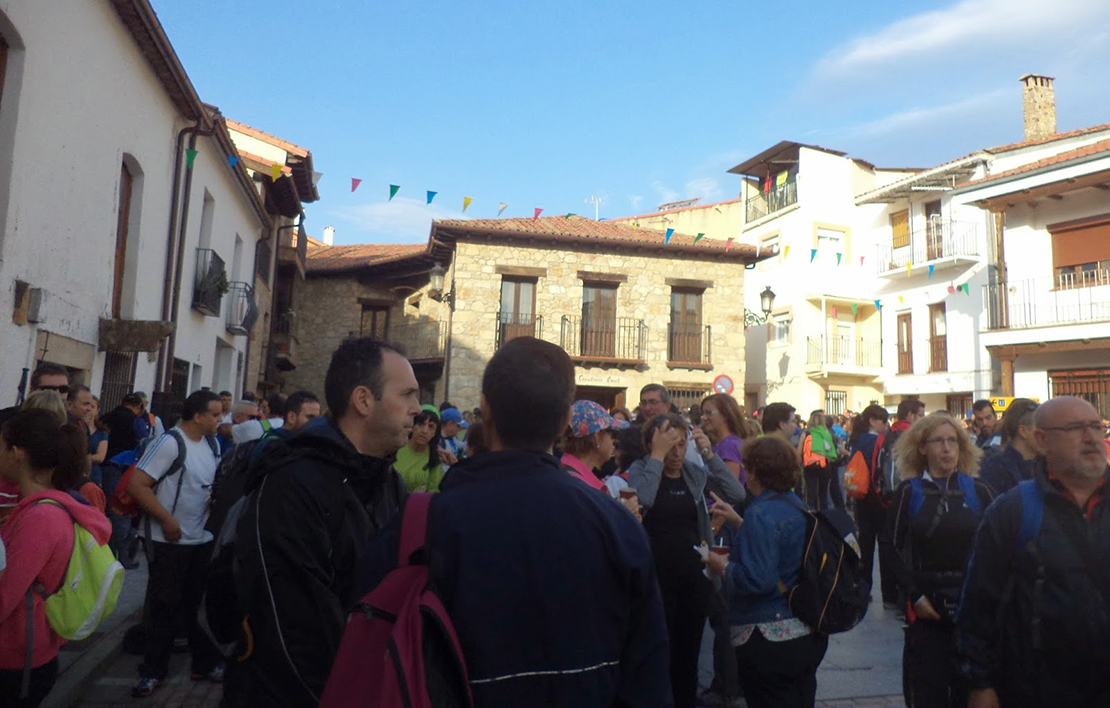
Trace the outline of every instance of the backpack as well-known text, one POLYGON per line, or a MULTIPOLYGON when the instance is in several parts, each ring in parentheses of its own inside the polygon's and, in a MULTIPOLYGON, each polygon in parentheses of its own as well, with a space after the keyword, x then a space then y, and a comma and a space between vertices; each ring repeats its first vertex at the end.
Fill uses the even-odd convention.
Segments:
POLYGON ((788 589, 780 579, 777 587, 785 595, 792 614, 816 632, 830 634, 848 631, 858 624, 865 616, 870 600, 871 586, 863 571, 861 553, 853 522, 844 510, 834 508, 818 511, 810 511, 785 498, 777 499, 794 507, 806 514, 806 530, 804 551, 797 584, 788 589))
MULTIPOLYGON (((109 504, 113 513, 120 516, 132 516, 137 515, 142 511, 128 490, 129 485, 135 471, 145 452, 146 442, 134 453, 135 461, 128 466, 113 490, 109 504)), ((164 434, 173 437, 177 443, 178 453, 174 462, 164 475, 154 482, 152 489, 156 489, 161 482, 184 468, 186 449, 184 439, 178 431, 172 429, 164 434)), ((184 478, 183 473, 178 480, 171 516, 176 509, 184 478)), ((212 437, 205 436, 214 456, 219 457, 218 444, 212 437)))
POLYGON ((803 445, 802 456, 803 466, 807 467, 812 466, 817 466, 823 468, 827 467, 827 458, 823 455, 812 451, 812 435, 807 434, 804 440, 803 445))
POLYGON ((458 638, 446 610, 430 586, 428 557, 424 547, 431 493, 417 493, 410 495, 403 512, 398 564, 375 589, 362 598, 351 614, 320 703, 320 708, 351 708, 371 705, 382 708, 430 708, 434 705, 473 706, 466 668, 458 638))
MULTIPOLYGON (((977 518, 981 518, 982 510, 980 502, 975 490, 974 479, 966 475, 957 473, 957 480, 961 489, 965 505, 977 518)), ((927 492, 920 477, 910 478, 910 494, 909 509, 910 517, 914 518, 923 506, 927 492)), ((933 523, 933 531, 940 516, 938 512, 937 518, 933 523)))
POLYGON ((850 458, 845 470, 843 486, 848 496, 854 499, 863 499, 867 497, 873 488, 873 477, 872 472, 876 467, 879 452, 885 442, 885 435, 879 435, 872 452, 870 464, 861 450, 856 450, 850 458))

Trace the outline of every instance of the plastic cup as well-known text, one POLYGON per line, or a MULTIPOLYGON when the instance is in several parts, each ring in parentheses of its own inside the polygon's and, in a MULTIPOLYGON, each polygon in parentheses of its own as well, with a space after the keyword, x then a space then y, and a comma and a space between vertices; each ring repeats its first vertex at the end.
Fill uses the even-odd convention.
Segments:
POLYGON ((729 547, 720 545, 711 547, 711 552, 715 554, 725 556, 729 555, 729 547))

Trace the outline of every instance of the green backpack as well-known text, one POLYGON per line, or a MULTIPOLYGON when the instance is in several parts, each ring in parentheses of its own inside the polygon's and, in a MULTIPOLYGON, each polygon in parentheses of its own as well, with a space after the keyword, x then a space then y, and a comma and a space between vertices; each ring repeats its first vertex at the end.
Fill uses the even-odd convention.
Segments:
MULTIPOLYGON (((51 628, 60 636, 69 640, 82 640, 91 635, 98 625, 114 611, 120 593, 124 575, 123 567, 106 544, 100 544, 91 533, 77 522, 67 507, 53 500, 43 500, 35 504, 49 503, 58 506, 68 514, 73 522, 74 542, 62 584, 55 593, 47 595, 40 585, 35 588, 44 597, 46 617, 51 628)), ((31 590, 27 597, 31 605, 31 590)))

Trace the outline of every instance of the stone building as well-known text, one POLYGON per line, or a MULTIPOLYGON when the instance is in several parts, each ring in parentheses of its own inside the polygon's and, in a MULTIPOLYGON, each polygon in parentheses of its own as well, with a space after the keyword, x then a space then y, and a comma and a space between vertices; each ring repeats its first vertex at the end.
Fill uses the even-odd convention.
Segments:
POLYGON ((463 408, 477 407, 484 365, 501 344, 517 336, 534 336, 564 347, 575 361, 579 396, 610 406, 636 406, 640 387, 653 381, 667 385, 679 407, 701 401, 721 374, 738 383, 744 380, 744 342, 743 294, 745 266, 756 261, 755 249, 675 233, 667 244, 662 232, 575 217, 435 221, 427 246, 351 246, 310 249, 300 331, 314 351, 286 380, 321 392, 329 354, 345 336, 374 334, 401 345, 414 363, 425 401, 448 399, 463 408))

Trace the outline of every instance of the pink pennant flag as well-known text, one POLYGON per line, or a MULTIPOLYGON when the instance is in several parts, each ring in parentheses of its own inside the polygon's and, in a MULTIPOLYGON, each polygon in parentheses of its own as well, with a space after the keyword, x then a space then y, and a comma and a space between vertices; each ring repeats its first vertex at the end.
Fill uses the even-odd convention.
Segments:
POLYGON ((837 308, 835 307, 831 307, 830 309, 830 313, 832 318, 836 318, 837 316, 837 308))
POLYGON ((862 267, 864 264, 865 256, 860 256, 859 261, 860 259, 860 266, 862 267))
POLYGON ((727 254, 732 244, 735 238, 731 237, 727 239, 725 251, 727 254))
POLYGON ((952 284, 950 284, 947 289, 949 294, 953 294, 954 293, 956 289, 955 288, 952 284))
POLYGON ((358 187, 361 184, 362 180, 358 178, 351 178, 351 190, 352 194, 358 187))
POLYGON ((533 220, 536 221, 543 210, 542 208, 535 208, 534 212, 534 216, 533 220))

